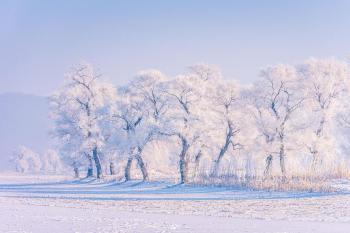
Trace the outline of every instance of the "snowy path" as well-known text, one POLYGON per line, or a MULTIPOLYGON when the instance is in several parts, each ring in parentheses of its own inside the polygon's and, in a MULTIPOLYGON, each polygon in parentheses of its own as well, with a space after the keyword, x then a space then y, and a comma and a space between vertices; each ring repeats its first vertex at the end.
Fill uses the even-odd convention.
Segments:
POLYGON ((280 193, 258 192, 234 189, 216 188, 182 187, 170 186, 166 183, 155 183, 141 184, 134 182, 119 184, 112 182, 99 183, 94 181, 84 182, 61 181, 36 177, 36 181, 29 181, 33 178, 0 176, 0 232, 103 232, 137 233, 142 232, 242 232, 272 232, 276 233, 289 232, 299 232, 303 233, 314 232, 350 232, 350 195, 346 194, 328 195, 323 195, 308 193, 280 193))

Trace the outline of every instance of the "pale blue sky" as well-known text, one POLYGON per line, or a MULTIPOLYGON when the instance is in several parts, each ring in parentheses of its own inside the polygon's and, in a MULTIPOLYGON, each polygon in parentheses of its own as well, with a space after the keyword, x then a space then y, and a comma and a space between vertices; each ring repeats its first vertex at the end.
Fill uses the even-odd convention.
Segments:
POLYGON ((96 1, 83 0, 79 1, 27 1, 3 0, 0 3, 0 92, 20 92, 47 95, 62 83, 63 75, 72 65, 81 61, 87 61, 100 68, 105 77, 116 84, 126 83, 139 69, 156 68, 170 75, 183 72, 188 65, 200 62, 215 64, 221 68, 226 78, 235 78, 245 83, 249 83, 257 78, 260 68, 277 63, 298 63, 311 56, 347 58, 350 54, 350 1, 324 0, 274 0, 216 1, 192 0, 96 1))

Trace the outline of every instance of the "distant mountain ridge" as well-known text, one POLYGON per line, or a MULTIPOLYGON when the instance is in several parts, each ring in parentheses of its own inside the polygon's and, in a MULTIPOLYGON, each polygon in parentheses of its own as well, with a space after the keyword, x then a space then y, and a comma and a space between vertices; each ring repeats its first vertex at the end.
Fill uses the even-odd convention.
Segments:
POLYGON ((13 169, 13 165, 9 161, 10 158, 19 145, 23 145, 28 147, 39 153, 40 153, 49 148, 52 140, 49 135, 51 121, 49 118, 49 103, 47 98, 45 97, 28 94, 16 93, 5 93, 0 95, 0 171, 9 170, 13 169))

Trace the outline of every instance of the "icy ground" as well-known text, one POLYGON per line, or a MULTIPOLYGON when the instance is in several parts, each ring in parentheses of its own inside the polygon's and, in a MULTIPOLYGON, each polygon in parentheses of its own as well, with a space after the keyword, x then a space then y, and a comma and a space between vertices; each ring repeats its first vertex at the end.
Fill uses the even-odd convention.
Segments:
POLYGON ((95 180, 70 180, 64 177, 44 176, 20 176, 19 175, 0 175, 0 232, 33 232, 37 233, 76 232, 84 233, 91 232, 145 233, 160 232, 197 232, 201 233, 242 232, 296 233, 321 232, 325 233, 350 232, 350 206, 349 181, 340 181, 336 184, 344 188, 342 192, 329 194, 311 193, 294 193, 251 191, 232 188, 211 188, 180 186, 176 186, 166 182, 157 182, 141 183, 137 181, 122 183, 111 181, 100 182, 95 180))

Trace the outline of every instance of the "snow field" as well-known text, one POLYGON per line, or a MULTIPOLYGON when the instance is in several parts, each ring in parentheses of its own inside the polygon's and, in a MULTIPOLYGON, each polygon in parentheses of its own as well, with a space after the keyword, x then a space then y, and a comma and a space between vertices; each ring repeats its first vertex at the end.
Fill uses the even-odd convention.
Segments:
MULTIPOLYGON (((142 183, 135 181, 120 183, 111 181, 81 180, 68 180, 64 177, 17 176, 1 175, 0 180, 0 232, 47 232, 47 228, 52 232, 116 232, 120 233, 149 232, 203 232, 207 233, 216 232, 272 232, 277 233, 290 232, 347 232, 350 227, 350 196, 344 188, 343 192, 330 194, 298 192, 271 192, 243 190, 231 188, 180 186, 175 186, 167 182, 156 182, 142 183)), ((336 185, 346 187, 347 183, 343 181, 336 185)))

